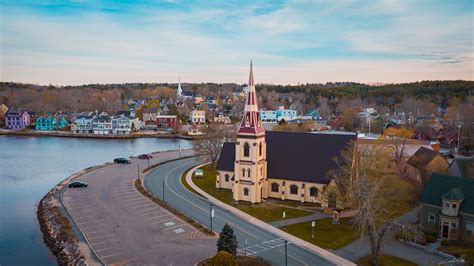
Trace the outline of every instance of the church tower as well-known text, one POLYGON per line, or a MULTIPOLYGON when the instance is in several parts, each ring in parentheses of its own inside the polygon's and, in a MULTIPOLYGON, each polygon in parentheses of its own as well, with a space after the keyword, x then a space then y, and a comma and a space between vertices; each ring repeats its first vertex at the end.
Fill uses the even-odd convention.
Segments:
POLYGON ((234 201, 248 201, 252 203, 257 203, 261 202, 262 198, 267 198, 268 194, 267 175, 266 147, 265 136, 265 131, 263 127, 259 116, 253 71, 253 66, 251 61, 248 88, 244 110, 243 118, 237 132, 237 141, 235 151, 234 177, 233 194, 234 201))
POLYGON ((182 96, 182 90, 180 82, 180 76, 179 78, 177 92, 177 99, 181 98, 182 96))

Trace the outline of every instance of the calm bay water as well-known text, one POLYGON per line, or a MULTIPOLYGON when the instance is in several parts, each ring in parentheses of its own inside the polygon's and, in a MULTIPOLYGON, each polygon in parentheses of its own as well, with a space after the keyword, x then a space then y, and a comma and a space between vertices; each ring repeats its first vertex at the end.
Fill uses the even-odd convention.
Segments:
POLYGON ((112 161, 116 157, 126 157, 143 153, 181 148, 191 148, 192 142, 183 140, 147 138, 123 140, 82 139, 45 137, 26 137, 0 136, 0 265, 52 265, 56 264, 53 256, 42 242, 42 237, 36 217, 36 206, 40 199, 55 185, 66 177, 87 167, 112 161))

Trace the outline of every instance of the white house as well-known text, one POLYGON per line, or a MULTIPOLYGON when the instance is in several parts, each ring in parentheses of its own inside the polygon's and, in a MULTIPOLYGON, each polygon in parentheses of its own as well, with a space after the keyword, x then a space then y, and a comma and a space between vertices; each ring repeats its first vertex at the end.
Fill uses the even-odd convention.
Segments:
POLYGON ((91 133, 92 131, 92 121, 94 117, 94 116, 87 115, 87 116, 82 115, 77 117, 72 125, 71 130, 75 133, 91 133))
POLYGON ((132 124, 132 123, 131 119, 125 116, 115 116, 117 117, 112 117, 112 133, 115 134, 129 134, 131 130, 132 124))
POLYGON ((112 118, 109 116, 100 115, 102 116, 97 116, 92 119, 92 130, 94 134, 105 135, 109 135, 112 131, 112 118))

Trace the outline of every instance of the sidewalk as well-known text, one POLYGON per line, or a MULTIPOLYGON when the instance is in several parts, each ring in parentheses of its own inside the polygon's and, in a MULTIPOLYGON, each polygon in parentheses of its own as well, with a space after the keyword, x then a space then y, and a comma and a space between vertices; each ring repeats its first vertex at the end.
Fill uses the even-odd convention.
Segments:
POLYGON ((283 220, 272 222, 270 224, 275 227, 281 227, 286 225, 290 225, 300 223, 313 221, 331 217, 331 215, 327 214, 317 211, 310 215, 299 217, 294 218, 285 220, 283 220))
POLYGON ((190 186, 200 194, 207 198, 211 202, 215 205, 227 210, 237 216, 244 220, 257 226, 268 232, 270 232, 293 243, 298 246, 302 247, 316 254, 337 265, 356 265, 353 263, 343 258, 317 246, 300 239, 281 230, 271 225, 249 215, 233 207, 228 205, 213 197, 209 194, 204 191, 194 184, 192 180, 192 175, 196 169, 200 167, 205 164, 201 164, 193 168, 188 172, 186 176, 186 180, 190 186))

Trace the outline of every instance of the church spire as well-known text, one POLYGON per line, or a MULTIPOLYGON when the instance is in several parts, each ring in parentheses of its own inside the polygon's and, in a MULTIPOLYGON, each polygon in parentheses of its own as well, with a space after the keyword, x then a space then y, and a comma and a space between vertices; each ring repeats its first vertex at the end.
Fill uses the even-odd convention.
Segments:
POLYGON ((246 134, 257 135, 264 134, 264 130, 261 124, 257 103, 257 100, 255 86, 253 71, 253 65, 252 60, 250 64, 249 80, 246 100, 245 104, 243 117, 237 134, 246 134))
POLYGON ((180 82, 180 77, 179 75, 178 81, 177 96, 177 98, 180 98, 182 95, 182 90, 180 82))

